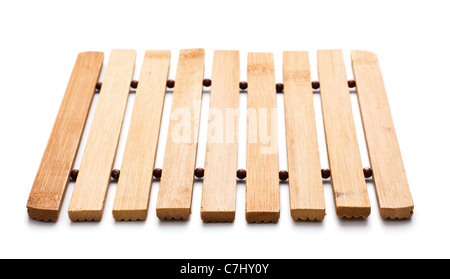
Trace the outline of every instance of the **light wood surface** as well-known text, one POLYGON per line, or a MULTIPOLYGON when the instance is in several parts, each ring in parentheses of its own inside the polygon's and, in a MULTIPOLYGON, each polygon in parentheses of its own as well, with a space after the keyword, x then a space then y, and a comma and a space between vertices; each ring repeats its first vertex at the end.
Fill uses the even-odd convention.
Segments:
POLYGON ((216 51, 214 55, 212 78, 212 84, 210 102, 210 109, 208 131, 208 138, 206 150, 205 169, 205 174, 203 182, 203 189, 201 213, 201 217, 204 222, 233 222, 235 218, 236 200, 236 183, 238 140, 238 121, 240 68, 238 51, 216 51))
POLYGON ((201 104, 203 87, 204 65, 204 49, 194 49, 192 50, 181 50, 179 58, 174 91, 173 95, 171 116, 164 158, 163 168, 156 209, 157 217, 161 219, 187 219, 191 213, 191 204, 193 188, 194 172, 196 160, 201 104))
POLYGON ((170 51, 147 51, 144 60, 137 89, 132 117, 131 121, 124 155, 113 208, 113 216, 116 221, 143 220, 147 218, 151 186, 160 128, 170 62, 170 51))
POLYGON ((366 218, 370 215, 371 209, 366 186, 357 139, 351 105, 350 95, 348 87, 345 65, 342 51, 338 50, 326 50, 318 52, 318 65, 320 84, 320 90, 325 131, 332 185, 335 199, 336 212, 339 217, 356 218, 361 217, 366 218))
POLYGON ((278 161, 278 135, 277 133, 276 96, 274 66, 274 61, 273 54, 265 53, 249 53, 248 58, 248 115, 247 138, 247 175, 246 198, 246 218, 248 222, 277 222, 280 216, 279 162, 278 161))
POLYGON ((379 205, 380 213, 383 218, 400 219, 410 218, 413 214, 414 206, 409 187, 392 118, 385 88, 377 56, 375 54, 363 51, 352 51, 351 55, 352 57, 353 67, 362 119, 364 127, 367 146, 371 165, 373 172, 373 178, 379 205))
POLYGON ((73 71, 71 76, 60 108, 47 146, 45 151, 27 203, 28 214, 31 218, 46 221, 57 221, 65 194, 73 164, 75 160, 95 91, 95 87, 102 67, 104 54, 99 52, 86 52, 78 55, 73 71))
POLYGON ((113 50, 110 56, 94 117, 91 127, 85 151, 83 157, 69 208, 69 218, 73 221, 99 221, 102 217, 104 208, 104 204, 110 180, 111 171, 113 166, 121 130, 135 64, 136 52, 132 50, 113 50))
POLYGON ((294 219, 309 220, 323 220, 325 216, 325 206, 323 185, 321 173, 321 168, 316 128, 310 68, 309 58, 307 52, 284 52, 283 61, 285 112, 287 149, 289 180, 291 214, 294 219))

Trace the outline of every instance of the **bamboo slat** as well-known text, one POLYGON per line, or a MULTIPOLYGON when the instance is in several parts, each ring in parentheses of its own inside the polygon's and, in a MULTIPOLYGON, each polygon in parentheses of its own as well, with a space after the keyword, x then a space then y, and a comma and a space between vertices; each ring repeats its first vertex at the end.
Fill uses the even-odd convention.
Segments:
POLYGON ((75 160, 90 108, 95 91, 95 87, 102 67, 104 54, 99 52, 86 52, 78 55, 75 65, 60 108, 47 146, 45 151, 27 203, 28 214, 31 218, 46 221, 57 221, 65 194, 73 164, 75 160))
POLYGON ((200 115, 203 85, 204 65, 204 49, 194 49, 192 50, 181 50, 179 58, 174 92, 169 130, 164 157, 163 170, 159 190, 156 212, 159 219, 187 219, 191 213, 191 204, 193 188, 194 173, 196 158, 200 115))
POLYGON ((332 186, 334 193, 336 210, 338 217, 357 218, 361 217, 366 218, 370 215, 371 209, 366 186, 357 139, 351 106, 350 95, 348 87, 346 73, 342 51, 338 50, 326 50, 318 52, 318 65, 322 105, 329 164, 330 165, 332 186))
POLYGON ((283 63, 286 130, 287 152, 288 162, 291 214, 294 219, 309 220, 323 220, 325 216, 325 204, 318 143, 317 138, 312 89, 309 58, 307 52, 285 52, 283 63))
POLYGON ((69 208, 69 218, 73 221, 98 221, 102 218, 107 190, 109 185, 111 172, 115 157, 129 93, 131 80, 133 75, 136 55, 136 52, 132 50, 112 50, 100 94, 99 100, 96 108, 85 151, 83 157, 69 208))
POLYGON ((373 178, 379 205, 380 213, 383 218, 400 219, 410 218, 413 214, 414 206, 409 187, 392 118, 385 88, 377 56, 375 54, 363 51, 352 51, 353 70, 357 87, 357 91, 368 151, 371 165, 373 172, 373 178))
POLYGON ((277 112, 274 66, 273 54, 263 53, 250 53, 248 57, 248 116, 247 139, 247 172, 246 203, 246 218, 248 222, 277 222, 280 216, 279 167, 278 157, 277 112))
POLYGON ((143 65, 136 94, 132 118, 130 126, 124 155, 113 208, 113 215, 116 221, 139 220, 144 220, 147 218, 151 186, 152 182, 154 165, 158 143, 161 121, 166 89, 166 82, 168 77, 170 62, 170 51, 148 51, 145 56, 143 65))
POLYGON ((201 215, 203 222, 233 222, 235 218, 236 200, 236 184, 238 137, 239 83, 240 72, 239 71, 239 51, 216 51, 214 57, 210 106, 208 131, 209 131, 206 151, 205 170, 205 174, 203 182, 203 189, 201 215))

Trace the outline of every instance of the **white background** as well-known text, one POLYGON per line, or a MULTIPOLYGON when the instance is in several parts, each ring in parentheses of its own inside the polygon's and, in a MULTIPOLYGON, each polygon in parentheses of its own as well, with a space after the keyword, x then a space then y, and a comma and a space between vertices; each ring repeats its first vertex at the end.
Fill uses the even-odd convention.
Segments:
MULTIPOLYGON (((449 130, 450 102, 450 44, 448 38, 450 22, 448 1, 261 1, 49 1, 0 1, 0 118, 2 130, 0 140, 0 258, 400 258, 449 258, 450 240, 449 130), (29 219, 26 212, 26 202, 48 139, 77 54, 84 51, 105 51, 105 65, 112 48, 129 48, 138 50, 135 76, 137 80, 145 49, 165 49, 173 51, 170 78, 174 79, 179 49, 202 48, 206 49, 205 77, 211 77, 213 50, 241 50, 241 80, 246 80, 246 58, 248 52, 274 52, 276 61, 276 82, 282 82, 282 50, 310 50, 313 79, 317 79, 316 51, 320 49, 344 49, 348 76, 352 78, 349 51, 353 49, 369 50, 378 54, 407 174, 415 203, 415 214, 411 221, 383 221, 379 215, 373 184, 368 183, 373 214, 365 221, 347 221, 336 217, 330 182, 324 183, 327 212, 325 220, 319 223, 295 222, 290 218, 288 184, 281 184, 281 218, 278 224, 250 225, 245 222, 245 184, 238 184, 236 220, 234 224, 202 224, 200 216, 201 182, 195 182, 191 218, 186 222, 161 222, 156 218, 155 209, 159 183, 154 182, 151 194, 149 218, 146 222, 114 223, 111 213, 116 184, 110 186, 103 220, 99 223, 71 223, 66 213, 74 184, 70 183, 59 221, 55 224, 38 222, 29 219)), ((210 94, 205 92, 203 105, 197 166, 204 165, 206 125, 210 94)), ((287 169, 283 111, 283 95, 277 97, 279 110, 280 169, 287 169)), ((246 96, 242 93, 239 156, 239 168, 245 168, 245 119, 246 96)), ((315 99, 322 167, 328 167, 320 113, 320 96, 316 94, 315 99)), ((352 98, 363 164, 369 167, 355 93, 352 98)), ((120 167, 134 95, 131 95, 115 166, 120 167)), ((162 130, 156 167, 162 167, 167 128, 162 130)), ((166 128, 172 97, 168 93, 163 121, 166 128)), ((80 153, 86 143, 85 132, 80 153)), ((75 163, 77 168, 80 163, 80 155, 75 163)))

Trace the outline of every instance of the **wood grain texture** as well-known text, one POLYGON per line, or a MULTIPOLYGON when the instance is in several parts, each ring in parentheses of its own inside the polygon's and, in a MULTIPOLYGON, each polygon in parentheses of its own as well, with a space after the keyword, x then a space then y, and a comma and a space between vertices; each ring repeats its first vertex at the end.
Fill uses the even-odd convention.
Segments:
POLYGON ((325 206, 323 185, 315 119, 309 58, 307 52, 284 52, 283 61, 284 87, 285 109, 286 133, 290 198, 291 214, 294 219, 309 220, 323 220, 325 216, 325 206))
POLYGON ((364 127, 367 146, 371 165, 373 172, 373 178, 379 205, 380 213, 383 218, 400 219, 410 218, 413 214, 414 205, 408 183, 397 138, 385 88, 377 56, 375 54, 363 51, 352 51, 352 61, 354 74, 357 86, 357 90, 362 120, 364 127))
POLYGON ((205 174, 203 182, 203 189, 201 213, 201 217, 204 222, 233 222, 235 218, 236 202, 236 183, 238 140, 239 84, 240 78, 239 51, 215 51, 212 76, 212 82, 208 131, 208 139, 206 149, 205 170, 205 174))
POLYGON ((69 208, 69 218, 73 221, 98 221, 102 218, 107 191, 109 185, 111 172, 116 154, 118 144, 129 93, 131 80, 133 75, 136 55, 135 50, 113 50, 110 56, 94 117, 74 190, 69 208))
POLYGON ((268 53, 250 53, 248 56, 248 115, 247 138, 247 176, 246 199, 246 218, 248 222, 277 222, 280 216, 279 168, 278 153, 277 114, 275 80, 273 55, 268 53))
POLYGON ((144 62, 141 72, 135 99, 134 107, 122 164, 120 176, 117 187, 113 211, 113 216, 116 221, 143 220, 147 218, 150 194, 159 135, 166 90, 166 84, 168 76, 170 63, 170 51, 147 51, 145 55, 144 62))
POLYGON ((318 52, 318 65, 322 105, 329 164, 331 172, 331 178, 334 194, 337 215, 340 217, 355 218, 361 217, 366 218, 370 215, 371 208, 364 176, 352 112, 350 96, 342 51, 338 50, 324 50, 318 52))
POLYGON ((95 91, 95 87, 102 67, 104 54, 99 52, 86 52, 78 55, 73 71, 71 76, 60 108, 49 140, 45 151, 27 203, 28 214, 31 218, 46 221, 57 221, 64 198, 69 180, 70 173, 74 163, 95 91))
POLYGON ((193 49, 191 50, 182 50, 180 54, 176 76, 176 81, 173 95, 171 116, 163 166, 163 170, 159 190, 157 205, 156 209, 157 217, 161 219, 188 219, 191 212, 191 206, 196 158, 203 85, 204 67, 204 56, 205 54, 203 49, 193 49))

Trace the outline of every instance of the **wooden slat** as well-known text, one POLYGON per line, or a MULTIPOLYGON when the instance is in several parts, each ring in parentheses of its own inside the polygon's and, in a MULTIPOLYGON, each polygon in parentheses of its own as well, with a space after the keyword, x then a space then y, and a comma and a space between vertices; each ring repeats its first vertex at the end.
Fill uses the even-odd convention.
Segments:
POLYGON ((202 95, 203 86, 204 64, 204 49, 195 49, 193 50, 182 50, 180 53, 176 77, 176 81, 173 95, 171 117, 165 153, 156 211, 159 219, 187 219, 191 213, 191 204, 193 188, 194 173, 196 158, 202 95))
POLYGON ((294 219, 309 220, 323 220, 325 216, 325 206, 323 185, 321 173, 321 168, 316 128, 310 69, 310 64, 307 52, 285 52, 283 61, 284 81, 285 114, 286 122, 286 133, 290 196, 291 214, 294 219))
POLYGON ((353 70, 357 86, 357 91, 370 161, 373 172, 373 179, 376 190, 380 212, 382 218, 401 219, 410 218, 413 214, 414 206, 409 187, 392 118, 382 76, 377 57, 375 54, 363 51, 352 51, 353 70))
POLYGON ((70 174, 74 163, 92 101, 95 92, 95 88, 103 63, 104 54, 99 52, 87 52, 79 54, 77 59, 56 120, 35 180, 29 197, 27 206, 29 216, 35 219, 47 221, 57 221, 68 183, 70 174))
POLYGON ((342 51, 338 50, 326 50, 318 52, 318 64, 323 115, 328 153, 328 157, 331 173, 331 179, 335 198, 336 212, 339 217, 356 218, 361 217, 366 218, 370 215, 371 209, 364 176, 352 112, 350 96, 342 51))
POLYGON ((133 75, 136 52, 132 50, 113 50, 107 67, 99 99, 91 126, 90 132, 69 208, 69 218, 73 221, 98 221, 102 218, 107 190, 109 185, 111 172, 115 157, 129 93, 131 80, 133 75))
POLYGON ((233 222, 235 218, 236 200, 236 184, 238 137, 239 85, 240 72, 239 69, 239 51, 216 51, 214 57, 210 106, 208 137, 206 151, 205 170, 205 174, 203 182, 203 190, 201 215, 203 222, 233 222))
POLYGON ((151 186, 160 128, 170 62, 170 51, 148 51, 145 56, 143 66, 141 72, 135 100, 133 113, 131 121, 124 155, 113 208, 113 215, 116 221, 125 220, 144 220, 147 218, 151 186))
POLYGON ((277 128, 275 76, 273 55, 265 53, 250 53, 248 57, 248 116, 247 139, 247 176, 246 199, 246 218, 248 222, 277 222, 280 216, 279 170, 277 128))

